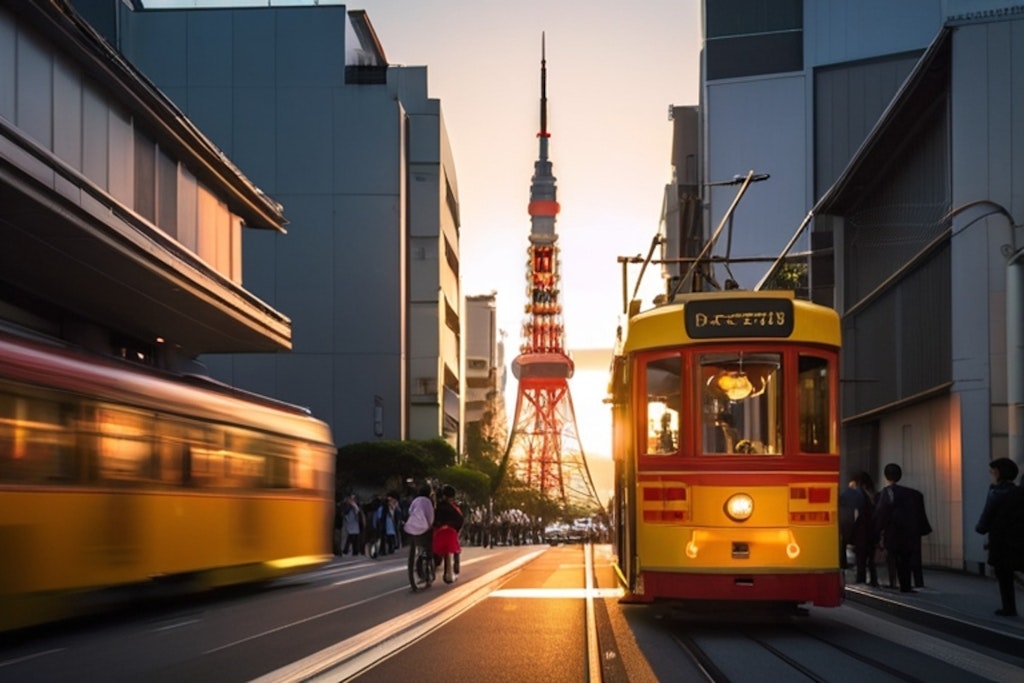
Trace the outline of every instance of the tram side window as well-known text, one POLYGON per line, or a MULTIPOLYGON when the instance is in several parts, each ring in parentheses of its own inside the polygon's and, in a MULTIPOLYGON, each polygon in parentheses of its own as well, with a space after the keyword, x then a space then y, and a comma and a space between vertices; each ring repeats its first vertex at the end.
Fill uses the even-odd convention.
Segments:
POLYGON ((99 406, 96 411, 96 417, 98 429, 98 474, 103 481, 142 482, 152 481, 155 477, 154 443, 155 427, 155 416, 151 414, 127 410, 111 406, 99 406))
POLYGON ((269 454, 265 437, 249 430, 229 429, 212 429, 204 435, 204 443, 194 444, 189 451, 189 481, 195 485, 206 488, 237 489, 258 489, 264 487, 267 476, 269 454))
POLYGON ((37 397, 0 392, 0 481, 37 482, 69 481, 77 478, 73 433, 69 427, 73 421, 73 408, 68 405, 37 397))
POLYGON ((267 462, 271 449, 268 445, 270 438, 247 430, 233 430, 230 434, 228 451, 225 455, 224 464, 224 485, 234 488, 246 488, 250 489, 263 488, 267 477, 267 462))
POLYGON ((187 422, 173 417, 165 416, 160 416, 157 421, 156 441, 153 456, 154 477, 164 484, 175 486, 188 483, 186 472, 190 428, 187 422))
POLYGON ((832 433, 829 427, 831 414, 829 370, 827 359, 815 356, 801 354, 799 362, 799 404, 800 448, 803 453, 828 453, 836 451, 832 443, 832 433))
POLYGON ((649 360, 646 369, 646 444, 645 453, 657 455, 676 454, 679 446, 679 424, 681 373, 681 358, 677 356, 649 360))
POLYGON ((779 353, 757 353, 738 351, 698 354, 694 368, 696 388, 700 393, 702 432, 702 452, 706 454, 748 454, 769 455, 781 453, 783 440, 781 357, 779 353))

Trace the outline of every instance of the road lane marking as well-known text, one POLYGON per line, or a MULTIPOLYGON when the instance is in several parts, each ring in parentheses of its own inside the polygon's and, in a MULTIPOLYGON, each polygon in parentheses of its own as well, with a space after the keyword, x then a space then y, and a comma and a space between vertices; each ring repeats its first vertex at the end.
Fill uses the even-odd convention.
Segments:
POLYGON ((597 636, 596 615, 594 605, 593 558, 593 545, 588 543, 584 551, 585 561, 585 577, 586 599, 585 603, 587 639, 588 671, 588 681, 597 682, 602 681, 602 667, 599 646, 597 636))
POLYGON ((441 593, 438 597, 405 614, 256 679, 250 683, 287 683, 303 681, 331 681, 346 680, 370 667, 450 620, 488 596, 492 585, 505 579, 508 574, 536 558, 547 549, 541 549, 519 557, 514 561, 455 589, 441 593), (379 643, 375 646, 367 649, 367 643, 379 643))
POLYGON ((155 632, 160 632, 173 630, 201 622, 201 620, 192 618, 192 619, 181 620, 162 626, 151 629, 155 632))
POLYGON ((0 668, 7 666, 18 664, 34 659, 64 651, 67 648, 56 648, 28 655, 14 659, 0 662, 0 668))
POLYGON ((490 594, 490 598, 542 598, 581 599, 604 598, 621 598, 624 594, 623 588, 597 588, 576 587, 572 588, 513 588, 497 590, 490 594))
POLYGON ((377 600, 386 595, 407 591, 406 586, 382 593, 373 595, 362 600, 346 604, 330 610, 312 615, 308 617, 281 625, 272 629, 266 630, 252 635, 205 651, 204 655, 213 653, 284 630, 300 624, 316 620, 328 615, 347 610, 377 600))

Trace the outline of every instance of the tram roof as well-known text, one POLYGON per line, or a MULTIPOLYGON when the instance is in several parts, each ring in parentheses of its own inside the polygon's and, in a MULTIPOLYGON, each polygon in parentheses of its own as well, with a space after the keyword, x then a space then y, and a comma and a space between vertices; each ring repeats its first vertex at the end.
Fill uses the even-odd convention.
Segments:
POLYGON ((633 315, 630 319, 622 351, 626 352, 691 344, 719 343, 731 341, 760 341, 816 344, 841 347, 841 331, 838 313, 834 309, 795 297, 791 290, 763 291, 730 290, 677 295, 670 301, 633 315), (713 331, 693 334, 693 316, 702 315, 705 321, 711 316, 713 331), (761 324, 770 316, 778 323, 770 325, 761 324), (791 315, 791 322, 784 319, 791 315))

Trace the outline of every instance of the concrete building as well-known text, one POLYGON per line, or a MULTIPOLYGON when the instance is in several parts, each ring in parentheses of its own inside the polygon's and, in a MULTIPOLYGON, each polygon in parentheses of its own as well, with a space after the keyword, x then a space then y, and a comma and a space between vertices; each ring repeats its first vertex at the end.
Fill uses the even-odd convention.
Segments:
POLYGON ((390 67, 366 13, 332 3, 246 6, 244 2, 223 3, 224 8, 145 9, 145 2, 75 0, 94 9, 97 24, 111 27, 111 42, 189 115, 260 187, 287 207, 288 236, 265 235, 243 241, 243 282, 267 304, 288 311, 294 331, 293 352, 202 357, 212 374, 228 383, 302 405, 330 423, 339 445, 363 440, 443 437, 459 449, 461 442, 459 232, 458 187, 440 102, 428 96, 426 67, 390 67))
POLYGON ((100 354, 177 372, 193 371, 193 359, 202 353, 287 351, 293 342, 289 318, 242 287, 242 231, 281 234, 285 222, 281 206, 256 187, 179 109, 115 51, 67 3, 37 0, 0 4, 0 245, 0 328, 43 335, 100 354))
MULTIPOLYGON (((705 0, 701 98, 701 183, 723 180, 752 169, 772 177, 750 188, 736 215, 732 255, 777 255, 802 223, 809 225, 792 251, 811 251, 808 287, 815 301, 835 306, 842 316, 844 335, 843 435, 845 471, 867 470, 883 486, 881 471, 888 461, 902 464, 905 483, 923 491, 934 532, 924 540, 924 563, 955 568, 984 569, 983 537, 973 532, 988 488, 988 461, 1009 455, 1021 463, 1024 392, 1024 279, 1020 269, 1024 163, 1019 132, 1024 126, 1024 4, 976 0, 820 0, 811 1, 705 0)), ((705 235, 717 225, 735 194, 735 188, 704 187, 705 235)), ((755 287, 764 276, 764 265, 734 268, 742 287, 755 287)))
POLYGON ((483 295, 466 296, 464 311, 465 331, 464 372, 464 421, 467 433, 475 427, 482 437, 504 447, 507 437, 507 420, 504 396, 506 382, 503 333, 497 327, 497 308, 496 293, 483 295))

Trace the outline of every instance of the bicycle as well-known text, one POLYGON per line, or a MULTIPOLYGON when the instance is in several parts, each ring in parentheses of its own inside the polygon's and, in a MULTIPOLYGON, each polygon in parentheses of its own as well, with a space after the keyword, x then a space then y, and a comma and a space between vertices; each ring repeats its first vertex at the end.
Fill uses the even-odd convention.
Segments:
POLYGON ((423 538, 416 538, 410 539, 410 550, 408 564, 408 574, 411 587, 414 592, 427 588, 433 583, 436 575, 436 567, 430 541, 429 531, 423 538))

